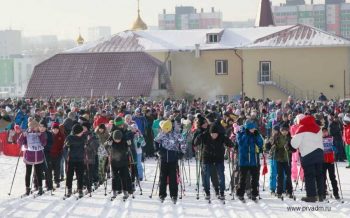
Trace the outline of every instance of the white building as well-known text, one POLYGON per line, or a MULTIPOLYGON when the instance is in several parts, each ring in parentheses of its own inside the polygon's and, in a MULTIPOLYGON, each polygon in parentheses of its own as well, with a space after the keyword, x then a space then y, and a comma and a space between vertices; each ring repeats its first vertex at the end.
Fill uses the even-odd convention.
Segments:
POLYGON ((20 97, 24 96, 26 89, 32 74, 33 70, 33 69, 38 62, 39 61, 34 58, 30 57, 25 57, 21 58, 15 58, 14 61, 14 87, 15 87, 13 95, 16 96, 20 97))
POLYGON ((21 31, 17 30, 0 30, 0 58, 2 59, 7 58, 12 55, 17 55, 21 54, 22 47, 21 36, 21 31))
POLYGON ((98 27, 94 27, 88 28, 88 41, 95 41, 102 38, 107 38, 111 36, 111 27, 107 26, 96 26, 98 27))

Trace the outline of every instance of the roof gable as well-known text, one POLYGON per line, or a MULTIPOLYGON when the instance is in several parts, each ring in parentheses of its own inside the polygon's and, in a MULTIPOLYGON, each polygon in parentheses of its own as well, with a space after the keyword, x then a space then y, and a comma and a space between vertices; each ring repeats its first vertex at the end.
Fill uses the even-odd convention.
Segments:
POLYGON ((254 42, 244 47, 249 48, 277 48, 300 47, 315 47, 330 46, 334 47, 339 46, 350 46, 350 41, 346 39, 321 30, 316 28, 300 24, 296 25, 286 29, 266 36, 258 39, 254 41, 254 42))

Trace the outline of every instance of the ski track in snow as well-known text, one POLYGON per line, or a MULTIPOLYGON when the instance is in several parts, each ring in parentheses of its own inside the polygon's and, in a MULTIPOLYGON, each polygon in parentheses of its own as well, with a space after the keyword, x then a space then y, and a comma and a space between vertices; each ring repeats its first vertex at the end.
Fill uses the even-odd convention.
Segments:
MULTIPOLYGON (((241 203, 235 196, 235 200, 231 200, 230 190, 225 193, 226 198, 225 205, 212 194, 210 204, 204 199, 204 195, 200 186, 200 199, 196 200, 196 163, 193 158, 190 163, 191 177, 191 187, 189 184, 189 175, 187 162, 185 162, 185 167, 186 173, 184 185, 185 191, 183 198, 178 200, 176 206, 172 203, 169 197, 161 204, 158 198, 158 190, 157 189, 159 169, 152 198, 149 198, 152 187, 157 164, 156 160, 146 160, 146 180, 140 183, 143 190, 143 195, 140 195, 139 187, 136 187, 135 198, 130 197, 123 203, 122 195, 118 195, 114 201, 110 201, 111 180, 108 180, 107 189, 107 196, 104 195, 105 192, 104 185, 100 186, 96 191, 92 193, 92 198, 87 195, 76 201, 77 194, 66 200, 62 199, 65 193, 64 182, 61 183, 61 188, 57 189, 52 196, 47 191, 43 196, 36 198, 32 196, 21 198, 19 197, 25 192, 24 183, 24 178, 25 168, 22 159, 20 161, 11 196, 8 195, 16 164, 18 158, 0 156, 0 217, 45 217, 49 218, 60 217, 70 218, 81 217, 118 217, 125 218, 129 217, 136 218, 152 217, 163 218, 183 218, 187 217, 208 218, 240 217, 249 218, 274 218, 281 217, 285 218, 290 217, 297 218, 322 217, 326 218, 331 217, 335 218, 349 217, 350 211, 349 197, 350 195, 350 170, 345 168, 346 163, 338 163, 345 203, 343 204, 331 199, 329 204, 325 202, 312 204, 301 202, 300 198, 306 194, 302 193, 299 188, 296 192, 297 201, 285 197, 284 202, 270 195, 268 186, 269 182, 269 177, 267 173, 265 184, 265 191, 262 191, 263 176, 260 176, 260 196, 263 198, 256 203, 246 198, 246 203, 241 203), (299 212, 292 212, 287 210, 288 206, 315 207, 331 207, 331 211, 299 212)), ((229 168, 227 164, 225 168, 226 182, 227 187, 229 184, 229 168)), ((181 187, 179 184, 179 198, 180 196, 181 187)), ((73 189, 77 182, 73 181, 73 189)))

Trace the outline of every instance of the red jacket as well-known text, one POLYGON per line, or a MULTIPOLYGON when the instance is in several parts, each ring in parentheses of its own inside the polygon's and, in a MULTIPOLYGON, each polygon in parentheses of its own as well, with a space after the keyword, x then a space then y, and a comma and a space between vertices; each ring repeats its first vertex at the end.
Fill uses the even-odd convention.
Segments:
POLYGON ((53 157, 57 157, 62 154, 63 150, 64 143, 65 139, 65 135, 63 133, 59 132, 57 135, 53 134, 53 143, 52 148, 50 152, 50 156, 53 157))
POLYGON ((106 117, 102 116, 99 117, 94 121, 93 126, 94 129, 100 125, 101 124, 105 124, 109 123, 109 121, 106 117))
POLYGON ((346 145, 350 145, 350 125, 344 125, 343 130, 343 140, 346 145))

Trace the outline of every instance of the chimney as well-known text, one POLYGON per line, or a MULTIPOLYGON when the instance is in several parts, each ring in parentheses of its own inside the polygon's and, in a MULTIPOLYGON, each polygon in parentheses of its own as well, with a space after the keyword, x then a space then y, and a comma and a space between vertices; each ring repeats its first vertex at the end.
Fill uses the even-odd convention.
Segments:
POLYGON ((213 14, 215 11, 213 6, 211 9, 213 14))
POLYGON ((256 20, 255 26, 258 27, 262 27, 273 26, 275 25, 272 12, 271 6, 271 2, 268 0, 259 0, 259 6, 257 15, 256 20))
POLYGON ((163 14, 166 14, 166 9, 163 9, 163 14))
POLYGON ((201 13, 204 13, 204 9, 202 7, 201 9, 201 13))
POLYGON ((195 44, 195 56, 196 58, 200 58, 200 44, 195 44))

